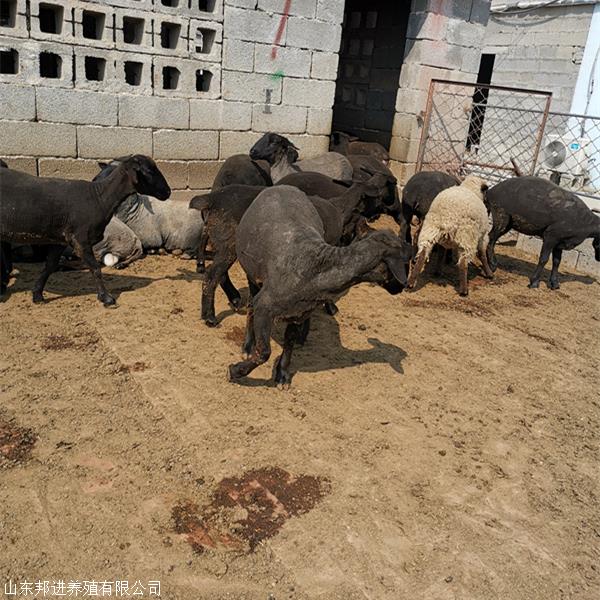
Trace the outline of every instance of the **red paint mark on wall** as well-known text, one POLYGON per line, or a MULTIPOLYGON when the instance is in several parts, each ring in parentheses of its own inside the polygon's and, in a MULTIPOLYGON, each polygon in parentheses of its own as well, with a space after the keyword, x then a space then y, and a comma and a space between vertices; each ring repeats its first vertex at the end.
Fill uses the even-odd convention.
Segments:
POLYGON ((292 0, 285 0, 284 10, 278 28, 271 52, 271 57, 273 61, 276 58, 278 49, 287 21, 291 7, 292 0))

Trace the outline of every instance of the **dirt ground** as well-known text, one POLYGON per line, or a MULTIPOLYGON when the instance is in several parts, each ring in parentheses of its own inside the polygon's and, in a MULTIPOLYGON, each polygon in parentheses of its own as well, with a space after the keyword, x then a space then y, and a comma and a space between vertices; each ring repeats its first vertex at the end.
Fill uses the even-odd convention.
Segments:
MULTIPOLYGON (((239 600, 558 599, 597 600, 600 596, 600 286, 594 279, 564 272, 560 291, 526 288, 533 261, 510 246, 499 247, 501 267, 492 283, 472 273, 470 298, 457 297, 455 267, 447 267, 443 278, 424 277, 418 291, 393 297, 378 288, 361 284, 340 300, 336 319, 318 312, 307 345, 294 354, 295 375, 290 392, 275 390, 269 382, 274 357, 240 386, 226 381, 227 364, 237 360, 245 318, 230 311, 221 292, 217 296, 221 327, 209 330, 198 319, 200 281, 192 263, 169 257, 148 257, 122 272, 106 270, 107 286, 118 295, 118 309, 105 309, 96 301, 90 274, 83 272, 58 273, 50 281, 45 305, 32 305, 29 294, 38 265, 23 265, 7 300, 0 305, 0 582, 32 580, 160 581, 162 598, 173 600, 239 600)), ((232 278, 241 285, 244 279, 236 266, 232 278)))

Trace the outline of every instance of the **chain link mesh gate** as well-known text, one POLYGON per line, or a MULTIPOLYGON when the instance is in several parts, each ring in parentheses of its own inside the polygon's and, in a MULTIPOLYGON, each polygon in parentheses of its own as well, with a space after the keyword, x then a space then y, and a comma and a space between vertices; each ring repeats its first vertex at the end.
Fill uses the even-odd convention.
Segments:
POLYGON ((517 88, 433 79, 430 84, 417 161, 417 170, 438 170, 461 176, 470 173, 478 174, 493 183, 515 174, 515 164, 524 175, 534 173, 550 108, 551 93, 517 88))

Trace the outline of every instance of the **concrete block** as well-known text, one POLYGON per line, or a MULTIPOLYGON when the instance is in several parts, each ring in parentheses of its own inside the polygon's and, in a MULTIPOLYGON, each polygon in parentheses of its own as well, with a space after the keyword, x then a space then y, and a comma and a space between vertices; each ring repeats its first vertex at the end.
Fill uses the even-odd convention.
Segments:
POLYGON ((115 83, 121 92, 142 95, 152 95, 153 91, 152 72, 153 68, 153 60, 151 55, 117 52, 115 55, 115 83))
POLYGON ((73 15, 69 0, 30 0, 30 39, 72 43, 74 41, 73 32, 73 15), (40 4, 42 4, 42 18, 40 21, 40 4))
POLYGON ((415 115, 426 109, 427 96, 427 92, 423 90, 407 89, 399 89, 396 98, 395 110, 401 112, 415 115))
POLYGON ((73 87, 73 47, 63 44, 44 42, 29 41, 23 42, 19 50, 22 75, 25 81, 30 85, 40 85, 50 87, 73 87))
POLYGON ((190 56, 196 56, 203 61, 214 62, 220 62, 221 58, 223 37, 223 25, 215 22, 194 19, 190 21, 189 32, 189 52, 190 56))
POLYGON ((32 175, 37 176, 38 174, 37 160, 32 157, 14 157, 0 156, 8 165, 10 169, 11 169, 27 173, 32 175))
POLYGON ((281 100, 281 78, 274 78, 266 74, 248 73, 233 71, 223 71, 223 81, 222 86, 223 98, 227 100, 235 100, 249 102, 269 102, 273 104, 278 104, 281 100), (267 90, 270 90, 270 98, 268 98, 267 90))
POLYGON ((393 160, 391 160, 389 164, 389 168, 397 179, 398 180, 399 188, 405 184, 416 172, 416 163, 403 163, 393 160))
POLYGON ((148 129, 113 127, 77 126, 77 135, 78 156, 82 158, 101 158, 106 159, 133 154, 139 154, 152 155, 152 131, 148 129))
POLYGON ((206 63, 196 60, 162 57, 156 56, 154 60, 154 94, 169 97, 196 98, 217 99, 221 94, 221 80, 220 65, 213 63, 206 63), (198 89, 198 78, 201 73, 208 78, 209 83, 207 90, 198 89), (175 77, 168 74, 174 71, 175 77))
POLYGON ((188 168, 189 162, 185 161, 157 161, 157 165, 160 170, 169 183, 170 187, 174 190, 184 189, 188 188, 189 174, 189 170, 188 168))
POLYGON ((311 65, 311 55, 310 51, 296 48, 291 48, 279 47, 276 58, 272 59, 271 54, 272 46, 263 44, 255 44, 254 69, 257 73, 281 73, 285 76, 292 77, 309 77, 311 65))
POLYGON ((180 129, 189 129, 189 101, 182 99, 126 95, 119 96, 118 120, 120 126, 141 127, 180 129))
POLYGON ((65 179, 90 181, 97 175, 100 170, 97 161, 93 160, 72 159, 40 158, 38 162, 39 174, 40 177, 48 177, 65 179))
POLYGON ((308 112, 307 133, 314 135, 331 135, 333 112, 331 109, 321 109, 309 108, 308 112))
POLYGON ((328 151, 329 147, 329 136, 303 135, 290 135, 286 136, 299 148, 300 159, 314 158, 328 151))
POLYGON ((80 124, 111 125, 117 125, 117 95, 94 92, 86 92, 68 89, 36 87, 37 116, 40 121, 61 122, 80 124))
MULTIPOLYGON (((257 11, 258 10, 246 10, 225 5, 224 14, 225 21, 227 25, 225 34, 227 38, 239 39, 240 40, 272 44, 276 36, 280 21, 280 16, 257 11)), ((280 42, 283 46, 286 41, 285 29, 280 42)))
POLYGON ((3 154, 10 156, 38 156, 75 157, 77 148, 76 137, 76 130, 74 125, 16 121, 0 121, 0 146, 3 154))
MULTIPOLYGON (((317 0, 296 0, 291 4, 289 14, 295 16, 299 16, 307 18, 314 18, 315 16, 317 4, 317 0)), ((257 9, 265 12, 282 14, 285 3, 280 0, 258 0, 257 9)))
POLYGON ((282 106, 269 106, 266 113, 264 105, 254 105, 253 109, 252 124, 253 131, 270 132, 277 132, 282 134, 291 133, 305 133, 307 125, 307 108, 286 105, 282 106))
POLYGON ((469 17, 469 21, 476 23, 486 26, 488 23, 490 12, 490 8, 491 4, 489 0, 472 0, 471 11, 469 17))
POLYGON ((316 14, 316 18, 319 20, 335 24, 341 24, 343 20, 344 14, 345 0, 318 0, 316 14))
POLYGON ((228 70, 250 72, 254 71, 254 43, 231 39, 225 39, 223 47, 223 68, 228 70))
POLYGON ((416 162, 420 140, 416 138, 409 139, 396 136, 393 135, 390 146, 390 157, 394 160, 402 162, 412 163, 416 162))
POLYGON ((288 19, 287 30, 286 46, 291 47, 296 47, 331 52, 338 52, 340 48, 341 38, 341 25, 316 21, 312 21, 296 17, 291 17, 288 19))
POLYGON ((419 40, 444 40, 446 35, 449 20, 446 16, 429 12, 410 13, 407 30, 407 38, 419 40))
POLYGON ((83 50, 78 47, 75 53, 75 88, 97 91, 110 92, 118 92, 122 84, 117 78, 116 66, 113 51, 92 48, 83 50))
POLYGON ((421 134, 421 127, 415 114, 396 113, 394 117, 392 135, 409 139, 418 138, 421 134))
POLYGON ((29 33, 27 25, 27 4, 26 0, 16 0, 15 4, 11 6, 8 18, 5 22, 0 23, 0 36, 7 36, 15 38, 29 38, 29 33))
POLYGON ((188 163, 189 175, 189 187, 195 189, 210 189, 219 170, 224 163, 221 161, 192 161, 188 163))
POLYGON ((225 0, 225 6, 231 6, 240 8, 244 8, 252 10, 256 9, 258 0, 225 0))
POLYGON ((533 237, 520 234, 518 238, 516 247, 524 252, 533 256, 538 257, 541 251, 542 243, 541 239, 533 237))
POLYGON ((190 26, 190 20, 174 16, 160 15, 155 15, 153 19, 153 53, 164 55, 186 57, 189 55, 190 44, 189 40, 190 26))
POLYGON ((307 106, 317 108, 330 108, 333 106, 335 93, 335 82, 331 81, 304 79, 297 79, 285 78, 283 85, 283 105, 292 105, 307 106))
POLYGON ((465 21, 454 19, 449 19, 446 34, 446 41, 451 44, 474 47, 482 47, 485 33, 485 27, 477 23, 472 23, 465 21))
POLYGON ((99 5, 94 5, 87 3, 73 3, 74 19, 74 39, 75 43, 89 47, 96 47, 110 49, 115 47, 114 34, 114 11, 99 5))
POLYGON ((252 105, 247 103, 210 100, 190 100, 190 126, 192 129, 209 130, 237 130, 244 131, 251 129, 252 117, 252 105))
POLYGON ((153 31, 152 14, 135 10, 115 9, 115 40, 117 49, 130 52, 141 53, 154 53, 152 42, 153 31))
POLYGON ((187 160, 210 159, 214 159, 218 158, 219 152, 219 133, 216 131, 192 131, 161 130, 153 132, 154 154, 155 158, 160 159, 187 160))
POLYGON ((152 10, 153 0, 91 0, 96 3, 110 7, 115 7, 132 8, 137 11, 148 11, 152 10))
POLYGON ((224 0, 209 0, 207 4, 201 0, 190 0, 189 7, 189 14, 193 17, 206 20, 212 20, 223 21, 224 0), (208 10, 204 10, 207 6, 208 10))
POLYGON ((321 79, 335 81, 337 77, 339 59, 339 55, 335 53, 317 52, 312 52, 312 61, 310 77, 313 79, 321 79))
POLYGON ((220 131, 220 148, 219 159, 225 159, 232 155, 242 153, 247 154, 256 141, 261 138, 264 134, 255 132, 246 132, 220 131))
POLYGON ((169 14, 177 16, 189 16, 206 20, 218 21, 222 21, 223 17, 223 0, 212 0, 207 3, 197 0, 192 0, 189 2, 186 0, 181 0, 177 6, 166 6, 158 0, 154 0, 153 12, 160 13, 169 14), (203 10, 207 5, 209 10, 203 10))
POLYGON ((0 83, 27 85, 27 73, 26 56, 23 51, 23 40, 15 38, 10 38, 2 37, 0 40, 0 50, 5 53, 5 57, 11 56, 13 64, 9 67, 7 63, 5 73, 0 73, 0 83))
POLYGON ((0 84, 0 114, 5 118, 9 118, 12 120, 34 120, 36 116, 35 97, 35 92, 33 87, 27 87, 19 85, 0 84))

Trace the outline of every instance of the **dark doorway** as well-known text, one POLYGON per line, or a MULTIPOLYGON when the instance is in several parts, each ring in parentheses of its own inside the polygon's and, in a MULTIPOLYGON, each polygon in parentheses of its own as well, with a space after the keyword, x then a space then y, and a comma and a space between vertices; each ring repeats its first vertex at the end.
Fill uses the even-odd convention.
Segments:
MULTIPOLYGON (((480 144, 486 109, 489 93, 489 88, 484 88, 476 87, 473 96, 473 106, 470 118, 469 130, 465 149, 470 150, 473 148, 477 150, 480 144)), ((495 54, 481 54, 480 65, 477 79, 477 83, 489 85, 491 82, 495 58, 495 54)))
POLYGON ((353 134, 367 141, 376 141, 388 148, 391 140, 396 98, 399 85, 399 78, 405 50, 406 33, 411 3, 397 0, 346 0, 339 67, 333 116, 333 130, 342 131, 353 134))

